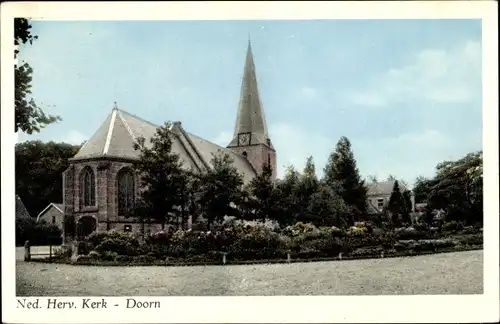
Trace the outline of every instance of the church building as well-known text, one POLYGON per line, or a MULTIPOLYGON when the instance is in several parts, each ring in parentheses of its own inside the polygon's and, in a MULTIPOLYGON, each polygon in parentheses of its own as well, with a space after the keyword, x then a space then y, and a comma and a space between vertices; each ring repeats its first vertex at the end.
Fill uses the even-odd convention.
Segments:
MULTIPOLYGON (((113 229, 128 231, 140 231, 142 225, 135 220, 124 216, 133 206, 140 183, 131 166, 138 159, 139 153, 132 148, 138 137, 144 137, 148 143, 148 139, 154 136, 159 126, 120 109, 115 105, 110 114, 90 139, 86 142, 75 156, 69 160, 70 164, 68 168, 63 174, 63 197, 64 215, 73 216, 78 228, 87 228, 81 235, 87 235, 94 231, 105 231, 113 229)), ((202 173, 212 167, 211 163, 212 155, 220 150, 228 153, 233 160, 234 167, 243 175, 246 184, 256 175, 261 172, 264 163, 269 163, 274 171, 273 178, 276 179, 276 152, 269 136, 263 108, 259 93, 251 45, 249 40, 233 139, 224 148, 189 132, 187 123, 187 129, 178 121, 172 124, 172 131, 175 135, 172 151, 179 155, 184 168, 202 173)), ((149 229, 153 232, 160 229, 149 229)))

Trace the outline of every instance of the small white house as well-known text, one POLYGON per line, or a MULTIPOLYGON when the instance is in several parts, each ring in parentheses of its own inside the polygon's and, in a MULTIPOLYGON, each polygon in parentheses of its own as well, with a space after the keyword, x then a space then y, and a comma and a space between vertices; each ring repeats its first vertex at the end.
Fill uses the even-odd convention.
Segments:
MULTIPOLYGON (((367 184, 367 197, 368 211, 371 213, 381 213, 388 204, 391 196, 395 181, 394 179, 389 181, 373 182, 367 184)), ((401 194, 402 193, 409 189, 402 183, 398 181, 401 194)), ((412 206, 411 210, 414 211, 415 207, 413 192, 411 190, 411 196, 412 206)))
POLYGON ((49 224, 52 224, 57 225, 63 232, 64 212, 64 207, 62 204, 52 203, 39 213, 37 218, 37 222, 39 222, 43 220, 49 224))

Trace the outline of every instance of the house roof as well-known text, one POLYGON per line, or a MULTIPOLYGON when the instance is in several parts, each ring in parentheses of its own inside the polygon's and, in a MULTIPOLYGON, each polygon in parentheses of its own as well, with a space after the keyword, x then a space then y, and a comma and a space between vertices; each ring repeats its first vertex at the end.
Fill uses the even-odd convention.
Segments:
MULTIPOLYGON (((368 196, 389 195, 391 194, 396 180, 389 180, 387 181, 378 182, 374 182, 367 184, 367 194, 368 196)), ((399 181, 398 180, 399 187, 401 192, 407 190, 406 186, 399 181)))
POLYGON ((269 136, 263 108, 259 92, 254 61, 251 46, 250 39, 248 45, 242 82, 237 117, 233 138, 229 144, 228 147, 238 146, 238 134, 250 134, 250 144, 262 144, 272 146, 271 142, 268 143, 269 136))
POLYGON ((42 216, 49 210, 52 208, 56 209, 58 211, 63 214, 64 214, 64 205, 59 203, 51 203, 39 213, 37 217, 37 221, 39 221, 42 216))
MULTIPOLYGON (((139 153, 134 149, 133 145, 140 136, 146 138, 146 147, 151 145, 149 139, 155 135, 156 131, 159 126, 145 120, 115 107, 103 123, 90 139, 86 142, 72 160, 89 159, 87 158, 107 157, 124 158, 133 160, 139 158, 139 153)), ((172 132, 176 135, 173 140, 172 149, 174 153, 178 154, 185 169, 200 172, 212 167, 212 155, 220 151, 227 153, 234 160, 233 164, 239 171, 243 175, 245 183, 251 180, 256 175, 255 171, 247 159, 241 155, 236 153, 229 149, 221 147, 216 144, 201 138, 185 131, 180 122, 174 122, 171 127, 172 132)))
POLYGON ((18 196, 20 195, 16 195, 16 218, 25 218, 27 217, 31 218, 31 216, 27 210, 20 197, 18 196))

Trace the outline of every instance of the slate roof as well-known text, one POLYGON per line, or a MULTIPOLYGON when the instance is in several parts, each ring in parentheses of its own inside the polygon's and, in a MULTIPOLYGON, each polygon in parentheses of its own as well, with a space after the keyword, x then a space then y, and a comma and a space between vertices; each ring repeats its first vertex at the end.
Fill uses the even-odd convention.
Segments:
MULTIPOLYGON (((266 121, 262 104, 259 93, 255 67, 250 41, 249 39, 248 45, 243 76, 240 95, 237 117, 233 138, 229 144, 228 147, 238 146, 238 134, 251 133, 251 144, 261 144, 268 145, 268 141, 269 137, 266 121)), ((269 144, 272 148, 272 144, 269 144)))
MULTIPOLYGON (((122 158, 134 160, 139 157, 138 152, 134 150, 133 145, 139 136, 146 138, 146 145, 150 144, 149 139, 155 135, 156 131, 159 126, 145 120, 115 107, 92 137, 86 142, 72 160, 109 157, 122 158)), ((211 165, 212 154, 216 154, 219 150, 229 154, 234 161, 234 165, 240 172, 243 176, 245 182, 249 182, 255 175, 255 171, 246 158, 226 148, 221 147, 216 144, 201 138, 185 131, 179 121, 172 124, 172 131, 176 136, 173 142, 172 151, 179 155, 185 169, 197 172, 201 172, 212 166, 211 165)))
MULTIPOLYGON (((367 195, 370 196, 391 195, 394 186, 395 180, 391 180, 391 181, 372 182, 372 183, 367 184, 367 195)), ((398 182, 400 189, 401 193, 402 192, 408 189, 400 182, 398 182)))
POLYGON ((28 217, 31 218, 31 216, 27 210, 21 199, 17 194, 16 197, 16 218, 24 218, 28 217))

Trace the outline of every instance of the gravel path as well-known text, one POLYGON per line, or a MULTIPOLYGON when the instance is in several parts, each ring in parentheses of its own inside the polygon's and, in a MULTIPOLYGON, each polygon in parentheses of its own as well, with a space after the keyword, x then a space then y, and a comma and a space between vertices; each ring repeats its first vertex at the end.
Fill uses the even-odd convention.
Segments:
POLYGON ((192 296, 283 295, 347 295, 436 294, 483 294, 483 251, 470 251, 400 258, 304 263, 261 265, 209 266, 179 267, 97 267, 50 264, 16 261, 16 288, 18 296, 192 296))

